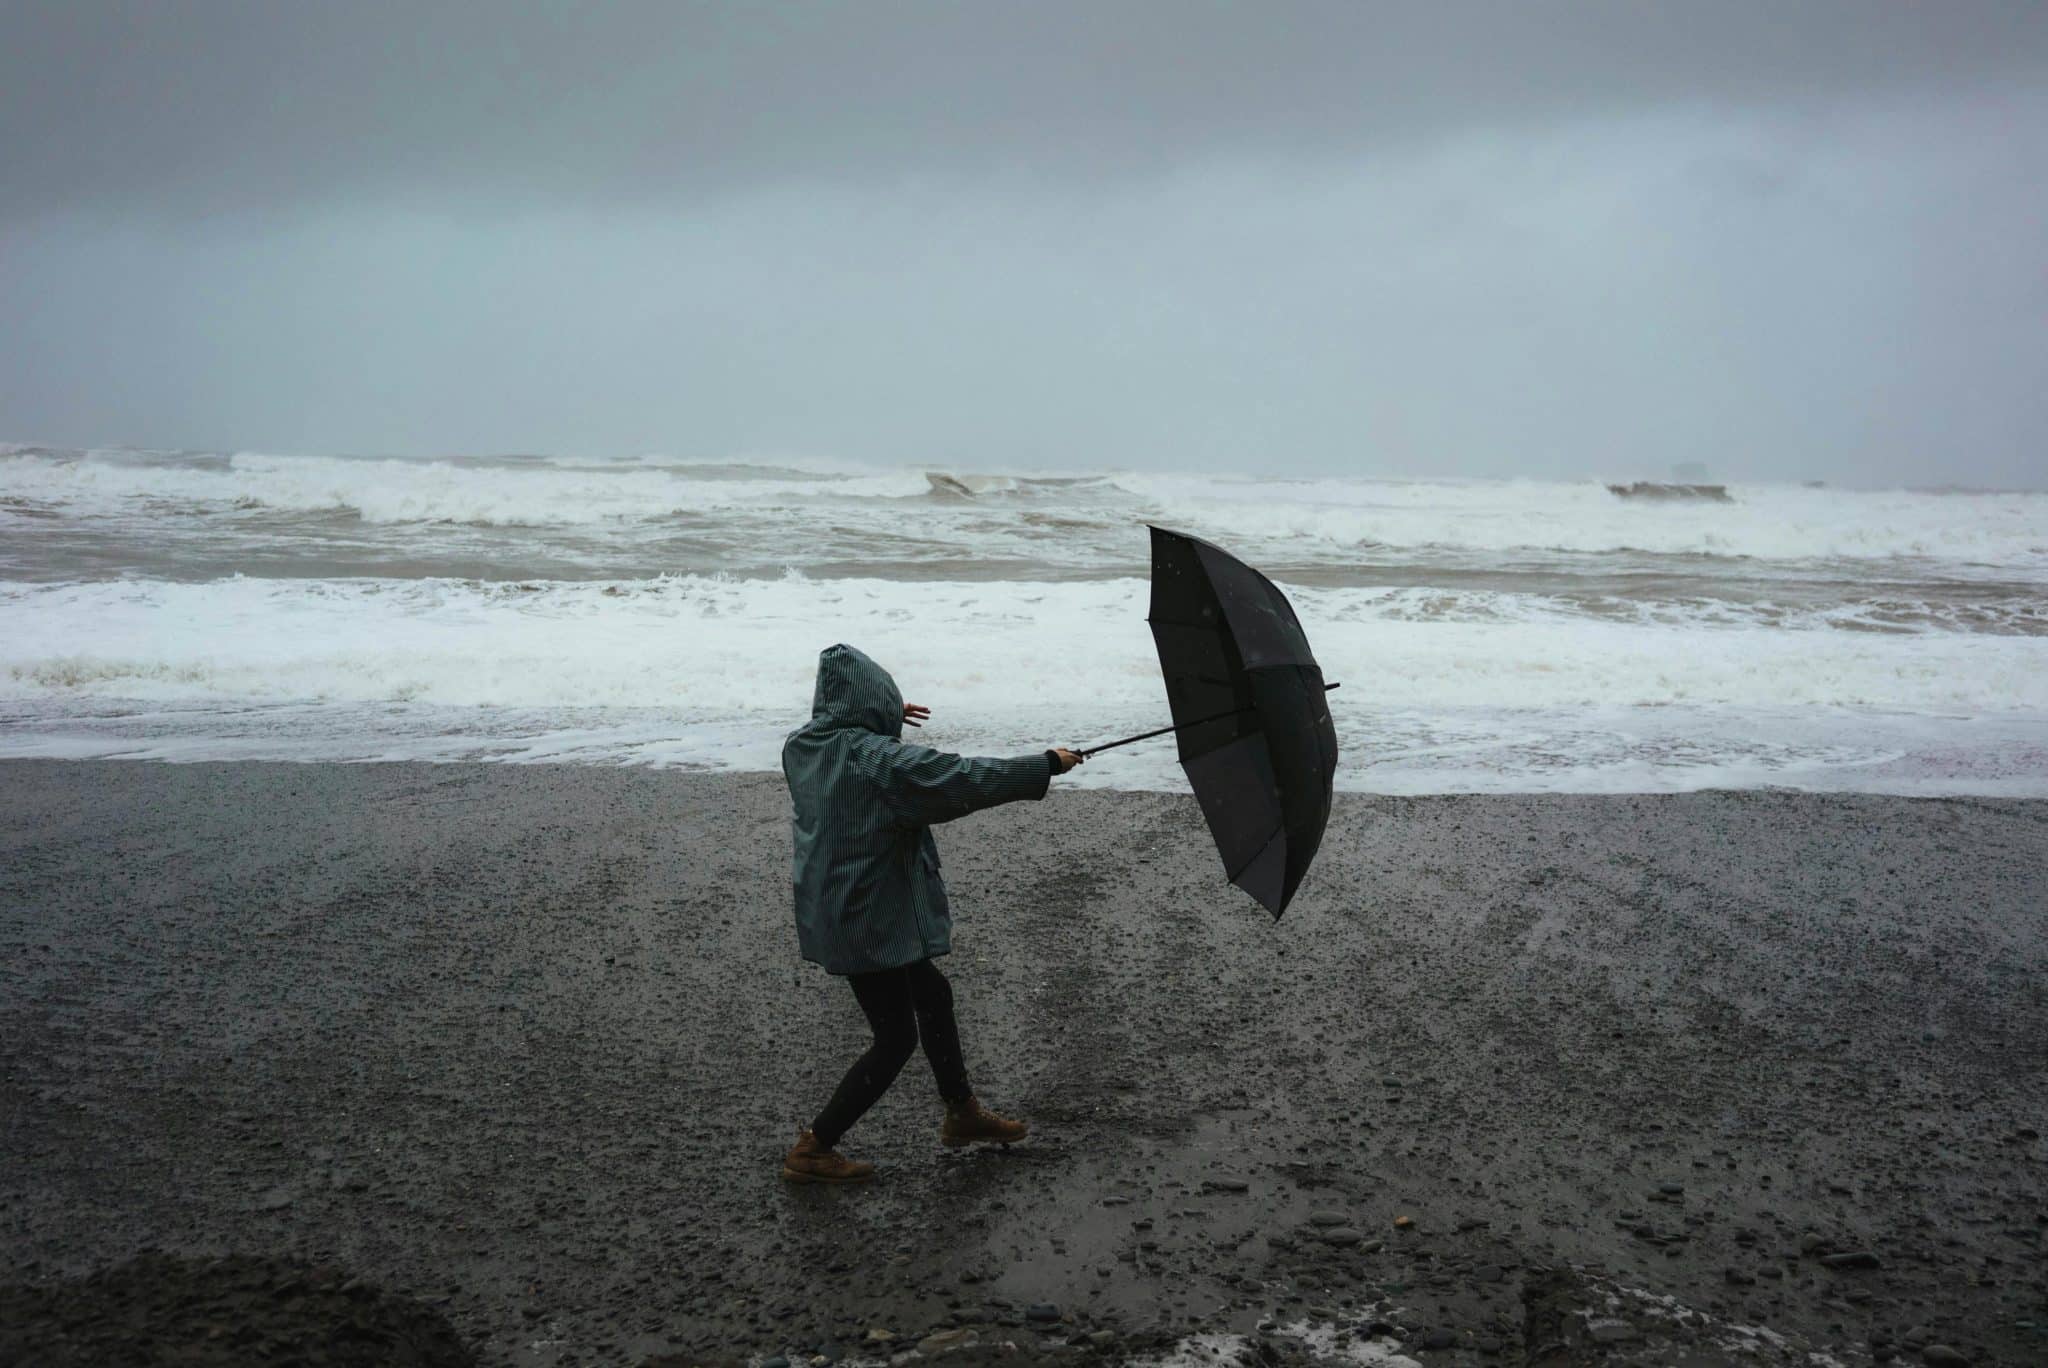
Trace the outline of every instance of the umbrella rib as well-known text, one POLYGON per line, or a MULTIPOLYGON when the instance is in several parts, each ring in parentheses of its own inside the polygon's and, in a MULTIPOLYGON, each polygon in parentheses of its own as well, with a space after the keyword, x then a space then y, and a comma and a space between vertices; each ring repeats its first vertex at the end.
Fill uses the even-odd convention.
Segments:
POLYGON ((1284 822, 1276 826, 1254 854, 1243 862, 1237 869, 1231 870, 1226 866, 1228 880, 1233 883, 1270 847, 1273 841, 1286 835, 1284 822))

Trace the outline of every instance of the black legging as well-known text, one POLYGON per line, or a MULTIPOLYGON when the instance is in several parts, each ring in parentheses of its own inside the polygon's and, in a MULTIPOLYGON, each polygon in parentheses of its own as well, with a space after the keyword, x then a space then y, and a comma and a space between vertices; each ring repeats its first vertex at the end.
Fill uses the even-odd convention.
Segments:
POLYGON ((810 1127, 821 1144, 831 1148, 888 1089, 921 1040, 942 1097, 952 1103, 964 1102, 971 1096, 953 1013, 953 996, 946 978, 929 959, 903 967, 848 977, 848 981, 872 1029, 875 1040, 865 1054, 848 1070, 831 1099, 810 1127))

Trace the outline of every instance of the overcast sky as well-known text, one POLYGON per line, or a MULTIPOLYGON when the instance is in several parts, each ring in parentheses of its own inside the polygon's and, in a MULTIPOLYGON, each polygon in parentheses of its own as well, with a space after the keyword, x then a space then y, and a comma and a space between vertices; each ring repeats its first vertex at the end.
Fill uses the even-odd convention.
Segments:
POLYGON ((2048 5, 1796 0, 1538 4, 814 4, 50 3, 0 2, 0 439, 221 449, 438 454, 483 451, 834 458, 986 468, 1121 467, 1357 473, 1660 477, 1693 460, 1724 477, 2048 486, 2048 5))

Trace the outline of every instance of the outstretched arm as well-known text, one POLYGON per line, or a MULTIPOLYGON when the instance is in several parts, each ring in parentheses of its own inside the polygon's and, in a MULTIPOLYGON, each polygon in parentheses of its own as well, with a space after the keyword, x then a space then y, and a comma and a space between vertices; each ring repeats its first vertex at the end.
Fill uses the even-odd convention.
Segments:
POLYGON ((876 736, 855 748, 856 765, 879 789, 900 820, 911 825, 929 825, 949 821, 979 810, 1018 800, 1043 798, 1053 775, 1071 768, 1080 758, 1070 751, 1054 750, 1010 758, 968 757, 876 736))

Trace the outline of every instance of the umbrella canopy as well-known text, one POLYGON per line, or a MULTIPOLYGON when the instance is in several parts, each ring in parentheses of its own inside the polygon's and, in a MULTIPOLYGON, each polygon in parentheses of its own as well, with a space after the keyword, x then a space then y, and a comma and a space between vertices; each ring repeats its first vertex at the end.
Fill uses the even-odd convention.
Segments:
POLYGON ((1337 745, 1323 677, 1289 601, 1266 576, 1205 541, 1152 526, 1152 593, 1148 617, 1165 680, 1181 760, 1231 880, 1278 916, 1288 904, 1318 849, 1330 811, 1337 745))

